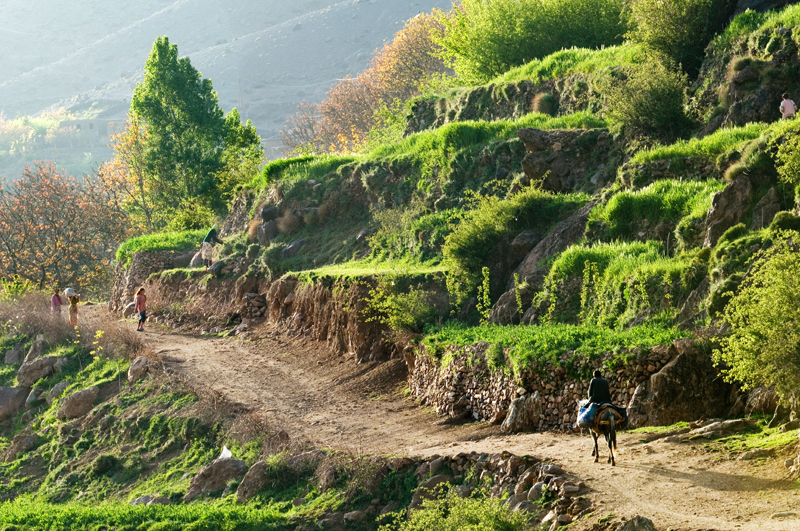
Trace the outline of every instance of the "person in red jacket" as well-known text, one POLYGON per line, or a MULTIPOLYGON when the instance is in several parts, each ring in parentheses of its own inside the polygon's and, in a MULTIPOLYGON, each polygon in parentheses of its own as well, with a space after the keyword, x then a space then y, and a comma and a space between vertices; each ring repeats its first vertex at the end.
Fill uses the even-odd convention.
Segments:
POLYGON ((146 319, 146 297, 144 288, 140 288, 137 293, 135 300, 135 312, 137 312, 139 317, 137 331, 144 331, 143 325, 146 319))

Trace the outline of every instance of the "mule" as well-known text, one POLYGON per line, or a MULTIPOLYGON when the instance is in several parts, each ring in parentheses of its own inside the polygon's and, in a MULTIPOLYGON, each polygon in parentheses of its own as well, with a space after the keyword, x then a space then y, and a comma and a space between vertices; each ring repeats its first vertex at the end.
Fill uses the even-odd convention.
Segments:
POLYGON ((603 404, 597 414, 593 426, 590 428, 594 443, 592 455, 595 459, 595 463, 599 461, 599 457, 598 440, 601 434, 604 436, 609 450, 609 456, 607 462, 615 466, 615 460, 614 451, 617 447, 616 436, 616 427, 617 423, 623 420, 621 415, 617 412, 611 404, 603 404))

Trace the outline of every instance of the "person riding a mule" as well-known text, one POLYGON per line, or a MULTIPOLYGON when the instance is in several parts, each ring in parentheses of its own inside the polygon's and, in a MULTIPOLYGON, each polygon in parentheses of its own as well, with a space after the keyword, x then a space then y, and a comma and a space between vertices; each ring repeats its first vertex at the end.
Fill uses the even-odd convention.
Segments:
POLYGON ((599 462, 598 437, 603 434, 609 449, 608 462, 615 466, 616 433, 617 427, 624 428, 627 424, 627 409, 613 405, 608 381, 604 378, 599 370, 594 370, 594 376, 589 385, 588 400, 579 403, 579 411, 578 426, 590 428, 594 442, 594 446, 592 454, 595 458, 595 462, 599 462))

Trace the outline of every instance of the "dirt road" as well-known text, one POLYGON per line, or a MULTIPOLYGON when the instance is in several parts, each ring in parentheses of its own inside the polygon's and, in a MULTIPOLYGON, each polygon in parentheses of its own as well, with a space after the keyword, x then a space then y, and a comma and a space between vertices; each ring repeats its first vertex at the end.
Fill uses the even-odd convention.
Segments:
POLYGON ((775 516, 780 513, 800 513, 800 490, 792 488, 781 458, 754 462, 731 461, 704 450, 700 444, 656 441, 644 445, 637 434, 621 434, 616 468, 602 462, 596 465, 591 457, 591 438, 559 433, 542 433, 505 436, 494 426, 476 423, 459 426, 441 425, 442 419, 403 396, 404 372, 401 360, 380 364, 355 364, 351 358, 335 355, 318 342, 291 338, 263 329, 262 339, 253 342, 185 335, 151 327, 146 339, 156 354, 175 372, 262 416, 270 425, 287 431, 291 437, 308 440, 320 446, 361 453, 388 454, 454 454, 460 451, 498 452, 503 450, 553 460, 586 482, 599 509, 597 516, 612 514, 628 518, 638 514, 651 518, 660 529, 783 531, 800 529, 800 516, 775 516))

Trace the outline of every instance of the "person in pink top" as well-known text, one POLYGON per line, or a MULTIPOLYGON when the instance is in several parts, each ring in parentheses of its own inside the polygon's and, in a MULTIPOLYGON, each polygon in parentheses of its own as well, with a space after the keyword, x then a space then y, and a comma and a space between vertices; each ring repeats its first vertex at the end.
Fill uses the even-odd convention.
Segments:
POLYGON ((780 106, 780 110, 782 114, 782 118, 786 119, 789 118, 793 118, 797 110, 795 102, 789 98, 788 94, 784 93, 782 96, 782 101, 780 106))
POLYGON ((144 331, 143 325, 146 319, 146 297, 144 288, 140 288, 137 293, 135 300, 135 312, 137 312, 139 316, 137 331, 144 331))
POLYGON ((65 304, 59 293, 57 288, 54 288, 53 294, 51 298, 51 312, 53 315, 60 316, 61 312, 61 306, 65 304))

